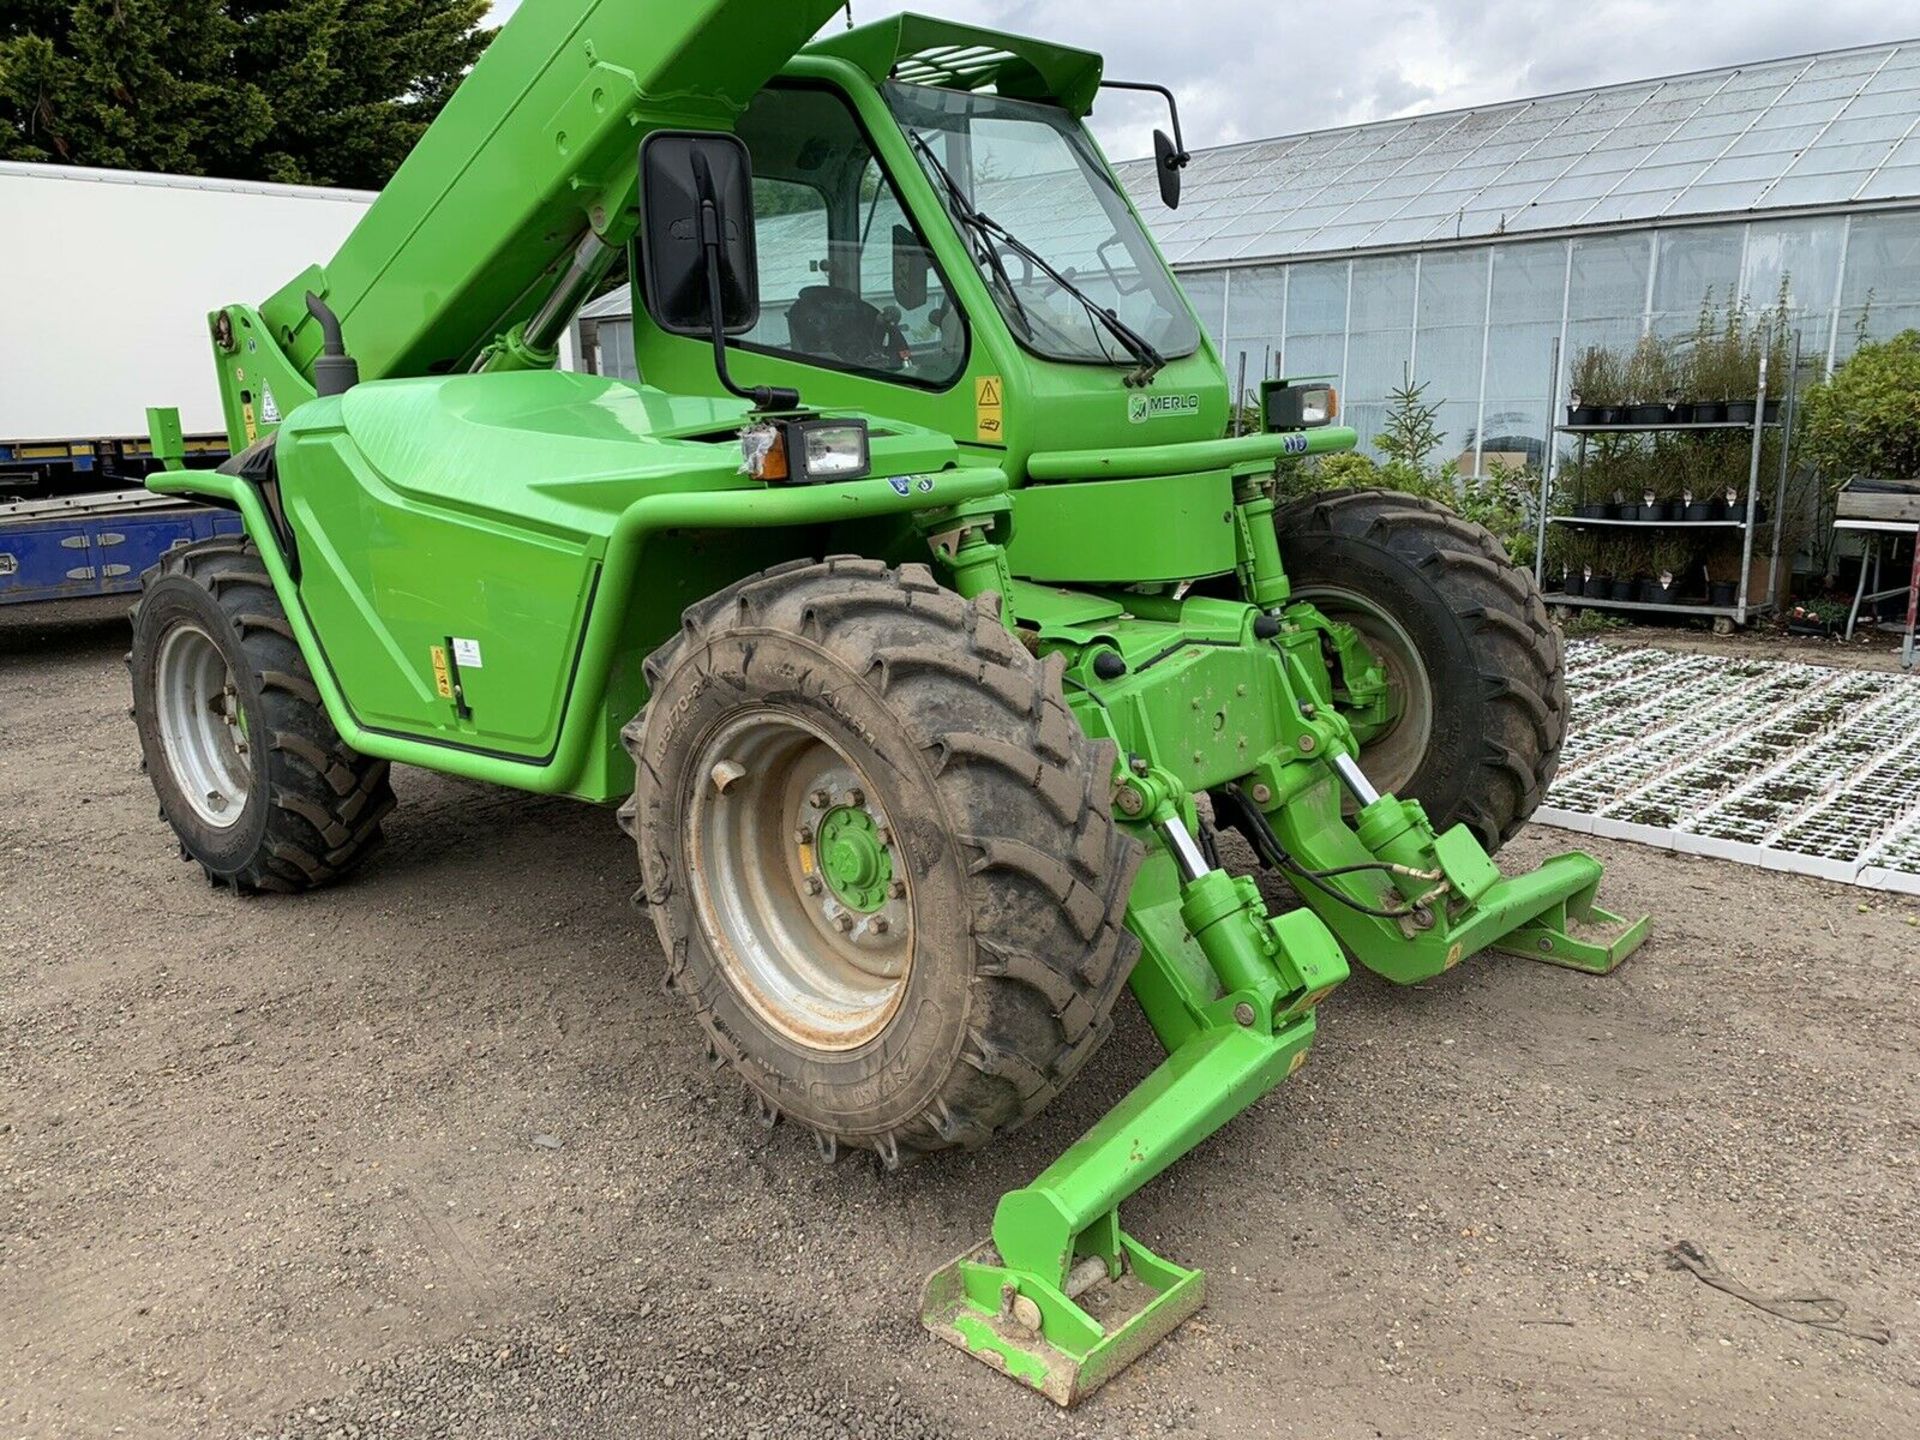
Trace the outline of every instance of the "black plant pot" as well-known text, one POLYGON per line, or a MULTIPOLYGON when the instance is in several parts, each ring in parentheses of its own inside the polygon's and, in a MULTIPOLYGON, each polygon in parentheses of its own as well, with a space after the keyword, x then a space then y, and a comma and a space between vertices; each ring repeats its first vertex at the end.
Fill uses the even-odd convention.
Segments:
POLYGON ((1638 521, 1641 517, 1642 506, 1635 504, 1623 504, 1617 507, 1617 518, 1626 521, 1638 521))
POLYGON ((1614 507, 1606 503, 1582 503, 1574 507, 1574 513, 1576 518, 1587 520, 1596 520, 1609 518, 1610 514, 1614 507))
POLYGON ((1713 520, 1716 515, 1716 505, 1712 502, 1698 502, 1684 506, 1683 518, 1690 522, 1704 522, 1713 520))
POLYGON ((1737 603, 1737 586, 1731 582, 1713 582, 1709 585, 1707 601, 1710 606, 1717 608, 1732 608, 1737 603))
POLYGON ((1585 592, 1586 580, 1584 574, 1578 574, 1568 573, 1563 580, 1562 593, 1569 597, 1578 598, 1584 596, 1585 592))
POLYGON ((1642 521, 1666 522, 1674 518, 1674 508, 1668 501, 1641 505, 1640 517, 1642 521))
POLYGON ((1624 407, 1606 407, 1600 410, 1599 424, 1605 426, 1619 426, 1628 423, 1628 410, 1624 407))
POLYGON ((1656 404, 1637 404, 1628 408, 1628 416, 1630 423, 1639 426, 1661 425, 1667 423, 1667 406, 1663 403, 1656 404))
POLYGON ((1782 402, 1777 399, 1771 399, 1765 402, 1764 413, 1764 421, 1768 424, 1776 424, 1780 421, 1782 410, 1782 402))
POLYGON ((1756 418, 1756 404, 1751 401, 1742 401, 1738 402, 1729 402, 1726 408, 1726 419, 1728 423, 1751 425, 1756 418))
POLYGON ((1610 598, 1616 601, 1630 602, 1637 599, 1643 582, 1638 578, 1615 578, 1610 584, 1610 598))
POLYGON ((1832 624, 1824 619, 1791 619, 1788 624, 1788 630, 1791 635, 1807 637, 1830 637, 1833 633, 1832 624))
POLYGON ((1611 598, 1613 578, 1606 574, 1596 574, 1586 578, 1585 589, 1585 597, 1599 600, 1611 598))
POLYGON ((1680 603, 1680 585, 1677 580, 1669 585, 1662 585, 1658 579, 1649 579, 1641 582, 1640 598, 1644 603, 1672 605, 1680 603))
POLYGON ((1695 422, 1695 407, 1692 403, 1684 402, 1667 405, 1667 423, 1674 424, 1690 424, 1695 422))
POLYGON ((1700 424, 1723 423, 1727 418, 1725 402, 1697 402, 1693 406, 1694 423, 1700 424))
POLYGON ((1576 427, 1591 427, 1601 423, 1602 411, 1600 407, 1584 405, 1570 405, 1567 410, 1567 424, 1576 427))
POLYGON ((1747 506, 1745 502, 1723 502, 1723 518, 1729 521, 1737 523, 1744 523, 1747 515, 1747 506))

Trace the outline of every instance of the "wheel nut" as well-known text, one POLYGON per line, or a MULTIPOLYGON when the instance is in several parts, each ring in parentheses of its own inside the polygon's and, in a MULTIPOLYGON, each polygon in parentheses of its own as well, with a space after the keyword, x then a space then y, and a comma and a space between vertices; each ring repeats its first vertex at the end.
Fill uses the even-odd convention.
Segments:
POLYGON ((794 832, 796 842, 802 845, 811 843, 813 836, 812 829, 802 824, 794 832))
POLYGON ((813 808, 823 810, 828 808, 831 803, 831 797, 825 789, 816 789, 809 795, 809 802, 813 808))
POLYGON ((863 808, 866 802, 866 798, 862 790, 856 787, 847 791, 845 803, 849 808, 863 808))
POLYGON ((903 881, 895 880, 889 884, 889 897, 896 900, 904 899, 907 893, 907 887, 903 881))
POLYGON ((884 935, 890 932, 890 922, 883 916, 877 916, 870 923, 871 931, 878 935, 884 935))
POLYGON ((824 887, 821 881, 817 876, 809 875, 803 881, 803 888, 808 896, 817 896, 822 893, 824 887))
POLYGON ((835 928, 842 933, 852 932, 855 922, 851 916, 843 912, 834 917, 835 928))

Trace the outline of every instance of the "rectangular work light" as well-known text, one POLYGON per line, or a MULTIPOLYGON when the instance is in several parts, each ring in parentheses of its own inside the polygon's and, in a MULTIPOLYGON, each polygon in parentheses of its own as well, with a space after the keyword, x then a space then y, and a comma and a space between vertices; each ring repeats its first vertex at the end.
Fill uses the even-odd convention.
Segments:
POLYGON ((795 420, 757 425, 743 434, 746 471, 758 480, 805 484, 864 478, 871 470, 868 424, 863 420, 795 420))
POLYGON ((1262 386, 1262 403, 1266 431, 1276 432, 1325 427, 1337 421, 1339 410, 1337 390, 1325 380, 1268 382, 1262 386))

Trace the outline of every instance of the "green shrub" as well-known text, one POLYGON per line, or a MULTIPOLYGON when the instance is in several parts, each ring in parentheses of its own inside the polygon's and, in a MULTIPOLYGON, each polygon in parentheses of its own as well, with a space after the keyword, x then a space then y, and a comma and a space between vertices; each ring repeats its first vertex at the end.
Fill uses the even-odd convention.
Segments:
POLYGON ((1890 479, 1920 478, 1920 331, 1910 330, 1883 342, 1866 344, 1828 380, 1813 388, 1805 399, 1800 436, 1803 456, 1818 467, 1834 489, 1856 476, 1890 479))

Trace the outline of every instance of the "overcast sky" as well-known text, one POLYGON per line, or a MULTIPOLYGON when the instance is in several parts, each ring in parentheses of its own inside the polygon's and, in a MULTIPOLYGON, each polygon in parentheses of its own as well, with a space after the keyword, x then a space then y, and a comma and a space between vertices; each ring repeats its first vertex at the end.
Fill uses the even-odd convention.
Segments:
MULTIPOLYGON (((862 23, 908 9, 1083 46, 1105 53, 1109 78, 1159 81, 1179 93, 1188 144, 1194 148, 1888 40, 1920 38, 1920 10, 1909 0, 1495 0, 1079 0, 917 0, 911 5, 854 0, 854 18, 862 23)), ((1150 100, 1110 95, 1101 101, 1093 123, 1114 159, 1131 158, 1151 150, 1150 131, 1163 121, 1150 100)))

